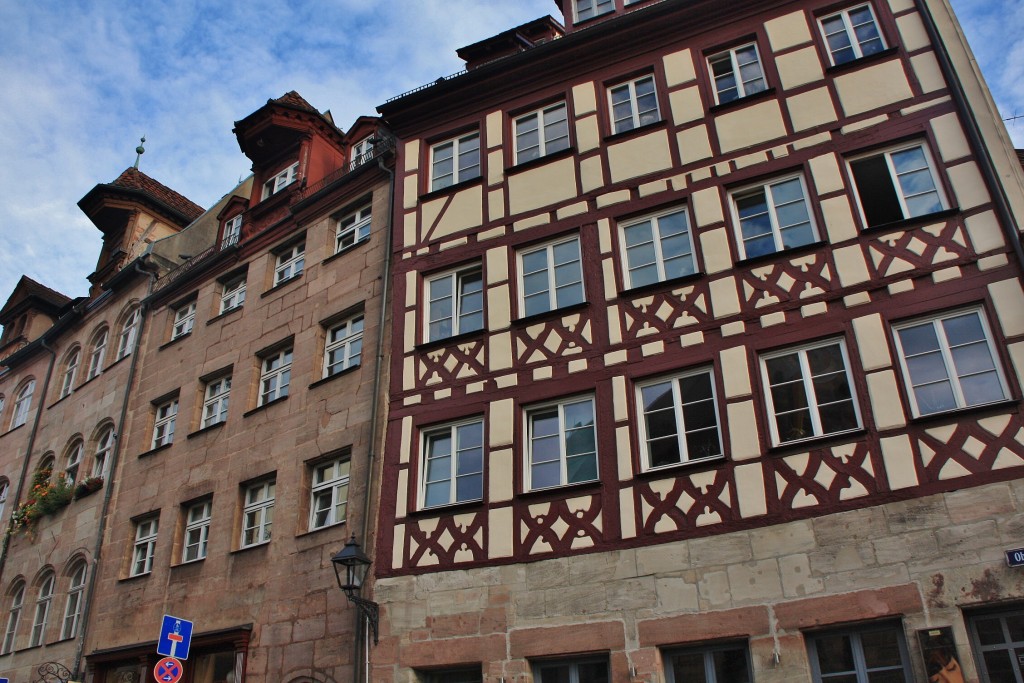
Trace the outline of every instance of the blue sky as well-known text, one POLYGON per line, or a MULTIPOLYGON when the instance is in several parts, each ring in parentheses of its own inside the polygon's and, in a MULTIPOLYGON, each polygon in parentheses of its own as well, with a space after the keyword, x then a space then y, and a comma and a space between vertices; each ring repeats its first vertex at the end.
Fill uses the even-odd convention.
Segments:
MULTIPOLYGON (((250 170, 231 132, 233 123, 288 90, 298 90, 315 108, 329 109, 342 129, 390 97, 462 68, 454 49, 557 10, 554 0, 401 0, 324 0, 317 2, 174 0, 152 4, 135 0, 0 2, 0 147, 0 305, 23 273, 70 296, 85 295, 100 245, 100 233, 77 208, 76 202, 97 183, 111 181, 133 162, 140 135, 147 137, 141 170, 204 206, 209 206, 250 170)), ((1024 111, 1024 0, 952 0, 1005 118, 1024 111)), ((1009 128, 1017 146, 1024 147, 1023 118, 1009 128)))

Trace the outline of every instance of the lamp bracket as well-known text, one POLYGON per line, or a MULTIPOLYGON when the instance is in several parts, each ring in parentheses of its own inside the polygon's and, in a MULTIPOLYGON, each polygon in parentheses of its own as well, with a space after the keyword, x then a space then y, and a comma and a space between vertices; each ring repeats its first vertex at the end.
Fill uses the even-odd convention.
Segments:
POLYGON ((349 601, 356 605, 360 612, 364 615, 372 630, 374 645, 378 644, 379 634, 379 604, 373 601, 364 599, 346 590, 346 595, 349 601))

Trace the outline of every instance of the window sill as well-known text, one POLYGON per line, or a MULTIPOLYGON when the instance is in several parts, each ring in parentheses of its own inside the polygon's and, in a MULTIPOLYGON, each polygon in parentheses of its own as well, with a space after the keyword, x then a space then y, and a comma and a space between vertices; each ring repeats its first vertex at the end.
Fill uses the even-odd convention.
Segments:
POLYGON ((741 259, 735 264, 738 266, 750 266, 770 261, 777 258, 790 258, 804 254, 818 249, 827 243, 823 240, 818 240, 811 243, 777 251, 748 258, 741 259))
POLYGON ((245 553, 251 551, 263 548, 267 548, 270 544, 271 540, 267 540, 262 542, 253 544, 246 546, 233 549, 229 551, 229 554, 233 555, 241 553, 245 553))
POLYGON ((261 298, 265 298, 288 286, 288 285, 301 279, 304 271, 300 271, 300 272, 292 276, 285 280, 283 280, 261 294, 261 298))
POLYGON ((784 456, 807 451, 811 449, 819 449, 864 437, 868 432, 863 426, 858 428, 836 433, 810 437, 795 441, 791 441, 771 446, 767 449, 769 454, 776 456, 784 456))
POLYGON ((684 461, 670 465, 665 465, 655 468, 645 469, 637 473, 635 478, 639 480, 650 480, 677 476, 684 472, 688 475, 694 472, 718 468, 728 462, 725 454, 706 458, 684 461))
POLYGON ((327 264, 332 262, 368 243, 371 237, 367 236, 367 237, 357 241, 346 247, 323 259, 322 264, 327 264))
POLYGON ((77 387, 76 391, 80 390, 84 387, 97 379, 102 374, 101 372, 88 378, 77 387))
POLYGON ((532 324, 549 319, 553 319, 561 316, 570 314, 576 311, 583 310, 589 307, 589 302, 585 301, 580 303, 534 314, 516 319, 512 321, 512 325, 523 326, 532 324))
POLYGON ((189 331, 171 339, 158 347, 158 351, 161 351, 168 347, 172 346, 185 339, 191 336, 191 331, 189 331))
POLYGON ((956 215, 960 213, 959 207, 951 207, 951 208, 940 211, 873 226, 866 227, 860 232, 865 233, 873 233, 904 229, 908 229, 937 220, 945 219, 956 215))
POLYGON ((187 434, 185 439, 191 439, 198 436, 211 431, 222 427, 226 424, 226 420, 225 420, 209 425, 187 434))
POLYGON ((5 436, 25 426, 25 422, 21 424, 16 426, 9 429, 8 431, 4 432, 2 436, 5 436))
POLYGON ((307 389, 312 389, 323 385, 339 377, 349 374, 362 366, 358 364, 348 367, 329 376, 323 378, 309 385, 307 389))
POLYGON ((620 298, 625 297, 639 296, 654 291, 659 291, 662 289, 669 289, 701 279, 706 275, 703 271, 698 271, 694 273, 674 278, 651 283, 624 290, 619 293, 620 298))
POLYGON ((243 308, 244 303, 230 308, 229 308, 208 320, 206 324, 210 325, 236 313, 240 312, 243 308))
POLYGON ((205 561, 206 557, 203 557, 188 561, 175 563, 170 565, 170 568, 172 572, 179 569, 187 567, 191 567, 199 564, 205 561))
POLYGON ((716 114, 745 106, 751 103, 758 102, 765 99, 774 98, 776 94, 776 87, 769 87, 771 88, 724 103, 716 104, 708 108, 708 114, 716 114))
POLYGON ((455 345, 479 338, 483 338, 486 334, 486 329, 480 329, 422 343, 415 346, 414 350, 418 352, 423 352, 451 345, 455 345))
POLYGON ((72 396, 75 390, 72 391, 65 395, 59 398, 48 406, 47 405, 47 410, 52 408, 63 402, 72 396))
POLYGON ((284 395, 262 404, 244 413, 242 418, 246 418, 276 404, 280 403, 288 399, 288 395, 284 395))
POLYGON ((516 164, 505 168, 505 176, 514 175, 545 164, 575 155, 577 150, 574 145, 565 149, 533 159, 516 164))
POLYGON ((129 352, 114 361, 109 365, 107 367, 103 372, 106 372, 123 361, 131 356, 131 353, 129 352))
POLYGON ((608 143, 612 143, 627 139, 634 137, 638 137, 648 132, 661 128, 667 128, 667 122, 664 118, 660 120, 624 131, 609 134, 603 138, 603 142, 608 143))
POLYGON ((119 578, 119 583, 122 583, 134 581, 141 579, 147 578, 152 575, 152 570, 147 572, 142 573, 119 578))
POLYGON ((173 442, 168 442, 140 454, 139 454, 138 458, 140 459, 151 456, 161 451, 165 450, 169 448, 173 445, 173 442))
POLYGON ((853 70, 863 65, 870 64, 885 59, 898 53, 898 47, 891 47, 883 51, 849 61, 841 64, 828 66, 825 70, 825 74, 833 74, 853 70))
POLYGON ((602 483, 600 479, 596 479, 591 481, 568 484, 546 488, 521 492, 518 497, 522 499, 546 498, 557 499, 565 497, 567 495, 578 495, 581 490, 592 489, 599 490, 602 483))
POLYGON ((483 180, 482 176, 479 176, 442 188, 424 193, 419 196, 420 203, 450 194, 453 194, 459 191, 478 184, 483 185, 483 180))
POLYGON ((450 514, 456 514, 484 507, 485 502, 482 498, 470 501, 464 501, 425 508, 420 508, 408 511, 406 517, 410 519, 422 519, 435 517, 439 517, 450 514))
POLYGON ((332 524, 319 527, 315 529, 310 529, 296 534, 296 538, 301 538, 322 532, 327 530, 346 525, 347 520, 342 520, 332 524))
POLYGON ((1011 398, 996 402, 933 413, 911 417, 910 422, 915 425, 935 423, 950 420, 958 420, 967 415, 983 414, 989 412, 995 413, 1020 404, 1020 399, 1011 398))

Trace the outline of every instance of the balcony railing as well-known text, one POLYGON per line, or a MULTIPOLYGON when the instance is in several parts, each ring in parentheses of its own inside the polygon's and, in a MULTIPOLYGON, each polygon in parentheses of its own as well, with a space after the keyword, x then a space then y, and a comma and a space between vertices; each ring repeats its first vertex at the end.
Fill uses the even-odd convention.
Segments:
POLYGON ((394 149, 395 145, 394 138, 379 131, 373 135, 375 141, 370 150, 360 155, 349 163, 318 181, 303 188, 298 195, 298 202, 316 194, 325 188, 337 182, 385 153, 394 149))

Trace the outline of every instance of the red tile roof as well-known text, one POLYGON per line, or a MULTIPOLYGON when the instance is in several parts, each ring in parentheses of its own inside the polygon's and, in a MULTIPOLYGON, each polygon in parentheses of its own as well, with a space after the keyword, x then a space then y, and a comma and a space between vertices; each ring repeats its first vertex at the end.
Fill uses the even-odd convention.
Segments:
POLYGON ((304 109, 316 113, 320 113, 309 103, 294 90, 286 93, 280 97, 269 101, 271 102, 288 105, 304 109))
POLYGON ((204 209, 190 200, 140 171, 133 167, 126 169, 111 185, 143 191, 160 201, 177 210, 190 221, 194 220, 204 213, 204 209))
POLYGON ((10 311, 20 303, 30 298, 36 298, 56 309, 62 308, 71 302, 71 298, 36 281, 23 274, 8 300, 0 311, 0 320, 4 319, 10 311))

